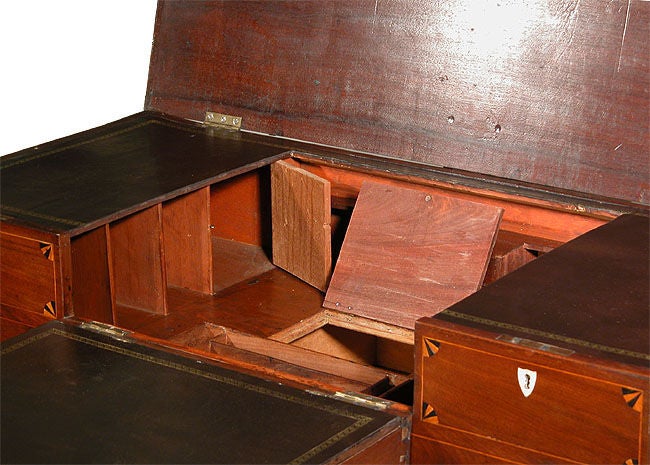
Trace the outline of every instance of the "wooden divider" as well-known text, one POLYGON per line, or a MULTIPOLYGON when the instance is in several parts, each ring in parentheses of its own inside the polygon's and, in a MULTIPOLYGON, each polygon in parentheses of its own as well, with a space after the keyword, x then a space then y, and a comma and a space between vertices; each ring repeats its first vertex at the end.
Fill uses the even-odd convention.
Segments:
POLYGON ((268 170, 259 169, 216 184, 211 187, 211 198, 210 203, 212 231, 213 235, 221 238, 258 246, 268 246, 268 239, 270 228, 268 198, 268 170))
POLYGON ((158 204, 110 225, 110 241, 112 253, 114 290, 117 305, 163 314, 167 314, 166 297, 166 283, 162 234, 162 205, 158 204))
POLYGON ((212 261, 212 250, 210 228, 210 189, 207 187, 162 204, 163 243, 165 258, 167 285, 180 287, 204 293, 211 293, 213 288, 212 261))
POLYGON ((71 241, 72 269, 72 279, 73 283, 72 294, 73 309, 75 316, 112 324, 114 320, 114 302, 111 290, 111 273, 110 268, 111 264, 109 247, 108 224, 76 237, 71 241))

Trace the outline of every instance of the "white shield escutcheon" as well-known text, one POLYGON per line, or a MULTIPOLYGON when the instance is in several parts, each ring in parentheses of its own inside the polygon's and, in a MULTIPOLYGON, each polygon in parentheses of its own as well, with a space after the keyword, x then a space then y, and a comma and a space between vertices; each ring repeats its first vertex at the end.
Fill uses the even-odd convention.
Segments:
POLYGON ((538 372, 522 368, 518 368, 517 372, 518 380, 521 391, 525 397, 529 397, 532 393, 535 387, 537 377, 537 373, 538 372))

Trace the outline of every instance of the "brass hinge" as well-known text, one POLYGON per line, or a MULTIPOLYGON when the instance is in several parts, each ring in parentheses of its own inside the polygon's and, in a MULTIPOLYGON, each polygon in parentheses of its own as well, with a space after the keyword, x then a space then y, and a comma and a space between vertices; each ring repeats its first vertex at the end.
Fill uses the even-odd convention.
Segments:
POLYGON ((366 407, 377 410, 384 410, 393 405, 393 402, 372 396, 354 392, 342 392, 338 391, 332 394, 314 390, 307 389, 306 392, 315 395, 323 397, 331 398, 366 407))
POLYGON ((354 404, 371 408, 377 410, 384 410, 390 406, 392 402, 382 399, 354 392, 335 392, 332 397, 338 399, 346 401, 354 404))
POLYGON ((210 111, 207 111, 205 115, 204 124, 228 129, 239 130, 241 126, 242 118, 238 116, 234 116, 222 114, 210 111))
POLYGON ((80 328, 98 333, 116 340, 124 342, 132 342, 132 338, 129 336, 133 333, 102 322, 90 321, 92 322, 84 322, 79 325, 80 328))

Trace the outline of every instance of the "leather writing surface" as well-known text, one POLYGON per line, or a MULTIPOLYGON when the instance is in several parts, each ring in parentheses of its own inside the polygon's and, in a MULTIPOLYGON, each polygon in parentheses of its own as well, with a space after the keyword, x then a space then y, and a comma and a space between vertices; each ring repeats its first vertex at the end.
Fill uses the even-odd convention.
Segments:
POLYGON ((268 158, 285 152, 286 148, 274 145, 269 139, 263 142, 254 136, 199 125, 148 113, 141 113, 93 130, 39 147, 28 149, 0 159, 0 181, 2 213, 55 231, 73 230, 115 215, 125 210, 150 205, 162 197, 200 187, 219 177, 228 177, 268 158))
POLYGON ((133 343, 124 343, 56 322, 2 345, 2 463, 320 463, 342 451, 392 420, 389 414, 359 407, 152 349, 133 343))
POLYGON ((650 256, 650 224, 647 216, 623 215, 617 219, 585 234, 550 252, 461 301, 435 317, 473 326, 477 325, 499 333, 514 335, 554 345, 647 367, 650 360, 650 283, 649 278, 650 256))

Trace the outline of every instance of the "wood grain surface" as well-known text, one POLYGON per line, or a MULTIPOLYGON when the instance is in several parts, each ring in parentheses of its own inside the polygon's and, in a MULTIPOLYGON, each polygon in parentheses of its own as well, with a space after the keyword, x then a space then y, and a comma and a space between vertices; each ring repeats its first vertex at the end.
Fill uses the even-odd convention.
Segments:
POLYGON ((278 161, 271 166, 273 257, 273 263, 307 282, 320 290, 325 291, 330 277, 332 261, 330 222, 331 218, 330 183, 326 180, 284 161, 278 161))
POLYGON ((626 200, 646 205, 650 204, 650 117, 650 2, 639 0, 550 0, 458 0, 439 2, 426 0, 372 1, 223 1, 185 2, 162 0, 159 5, 145 107, 201 121, 207 109, 243 117, 242 128, 371 153, 626 200))
POLYGON ((363 383, 369 387, 387 377, 391 377, 391 382, 398 384, 407 380, 408 376, 393 373, 388 370, 372 366, 364 365, 330 355, 325 351, 319 352, 264 338, 257 337, 241 332, 222 327, 224 339, 222 343, 253 352, 318 371, 340 376, 363 383))
POLYGON ((71 243, 72 277, 72 301, 74 316, 112 324, 114 320, 114 294, 111 290, 111 259, 109 247, 109 226, 98 228, 76 237, 71 243))
POLYGON ((424 190, 409 189, 375 183, 365 183, 361 189, 326 296, 324 306, 411 328, 418 317, 435 314, 477 290, 480 286, 484 277, 502 212, 499 208, 438 195, 433 195, 424 190))
POLYGON ((165 256, 166 276, 167 285, 177 286, 204 293, 213 293, 212 246, 210 227, 210 189, 207 187, 167 202, 163 204, 162 212, 163 243, 165 256))
POLYGON ((55 252, 53 244, 46 244, 30 238, 13 235, 2 232, 0 236, 0 300, 3 305, 24 311, 41 315, 51 318, 56 317, 43 310, 46 304, 56 301, 55 266, 55 252), (51 260, 43 254, 42 248, 49 247, 51 260))
POLYGON ((162 230, 162 205, 158 204, 110 225, 110 245, 112 264, 114 289, 116 304, 150 312, 161 314, 167 313, 166 292, 166 274, 162 230))

